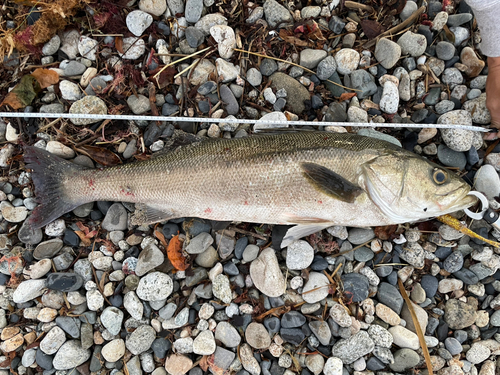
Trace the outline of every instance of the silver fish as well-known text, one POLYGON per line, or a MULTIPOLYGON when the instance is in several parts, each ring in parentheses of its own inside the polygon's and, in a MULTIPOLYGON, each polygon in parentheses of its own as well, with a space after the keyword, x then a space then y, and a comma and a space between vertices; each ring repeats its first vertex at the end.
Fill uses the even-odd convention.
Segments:
POLYGON ((102 169, 86 169, 35 147, 26 147, 25 156, 27 167, 33 170, 32 176, 40 205, 33 211, 28 223, 33 228, 40 228, 82 204, 95 201, 116 201, 136 203, 135 223, 152 223, 182 217, 196 217, 220 221, 238 221, 273 224, 298 224, 287 232, 282 247, 297 239, 334 225, 363 227, 415 222, 467 208, 476 203, 477 198, 468 195, 470 188, 468 184, 452 172, 417 155, 384 141, 358 135, 322 132, 298 133, 257 136, 229 140, 225 139, 209 140, 179 148, 148 160, 102 169))

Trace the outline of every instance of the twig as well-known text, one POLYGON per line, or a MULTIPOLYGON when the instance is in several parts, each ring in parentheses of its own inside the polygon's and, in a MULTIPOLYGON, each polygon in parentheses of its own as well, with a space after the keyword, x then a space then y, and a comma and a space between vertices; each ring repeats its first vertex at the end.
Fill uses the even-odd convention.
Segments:
POLYGON ((170 66, 174 65, 180 62, 195 56, 204 52, 210 49, 212 47, 206 47, 205 49, 198 51, 190 55, 184 57, 180 59, 174 61, 166 65, 159 71, 154 75, 154 78, 157 79, 162 72, 170 66))
POLYGON ((259 239, 266 240, 270 237, 268 236, 267 236, 252 232, 242 229, 235 227, 228 227, 228 230, 231 230, 238 233, 251 236, 259 239))
POLYGON ((400 292, 404 299, 407 305, 411 315, 420 343, 423 352, 429 375, 433 375, 431 358, 430 357, 427 345, 424 336, 423 332, 413 307, 412 303, 409 298, 403 285, 402 281, 398 277, 398 284, 400 292))
POLYGON ((403 29, 404 29, 412 23, 425 11, 426 8, 427 7, 423 6, 418 9, 407 19, 398 25, 382 33, 376 38, 371 40, 364 44, 364 48, 368 48, 374 45, 377 41, 385 36, 393 34, 398 32, 403 29))
MULTIPOLYGON (((310 73, 315 74, 317 74, 315 72, 298 64, 285 60, 253 52, 235 48, 234 51, 237 51, 246 53, 254 55, 263 58, 268 58, 298 67, 310 73)), ((327 80, 326 81, 343 88, 348 90, 357 91, 363 91, 361 90, 347 87, 339 84, 333 81, 327 80)))
POLYGON ((346 8, 353 9, 363 10, 368 12, 373 13, 374 11, 373 7, 353 1, 345 1, 344 5, 346 8))

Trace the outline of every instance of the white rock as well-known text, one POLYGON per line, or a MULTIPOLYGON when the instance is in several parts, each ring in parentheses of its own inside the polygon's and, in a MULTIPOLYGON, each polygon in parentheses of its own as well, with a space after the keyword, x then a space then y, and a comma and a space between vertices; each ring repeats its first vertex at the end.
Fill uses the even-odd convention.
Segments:
POLYGON ((352 49, 348 48, 344 48, 337 52, 335 56, 335 60, 337 64, 337 69, 338 73, 344 75, 352 73, 352 71, 356 70, 359 64, 360 60, 360 54, 356 51, 352 49))
POLYGON ((142 56, 145 52, 146 48, 144 40, 139 38, 133 37, 123 38, 123 48, 124 54, 118 53, 122 59, 126 59, 133 60, 137 59, 142 56))
POLYGON ((274 249, 270 248, 266 248, 261 253, 258 258, 253 261, 250 266, 250 275, 254 284, 258 290, 269 297, 276 297, 280 296, 285 292, 286 282, 280 269, 274 249))
POLYGON ((287 251, 286 262, 288 269, 295 270, 301 270, 306 268, 310 266, 313 261, 314 257, 314 250, 310 244, 306 241, 302 240, 295 241, 287 247, 287 251))
POLYGON ((162 16, 165 12, 167 8, 166 0, 140 0, 139 3, 139 9, 143 11, 159 17, 160 16, 162 16))
POLYGON ((125 344, 123 340, 121 339, 115 339, 106 344, 102 349, 101 353, 105 360, 109 362, 115 362, 122 358, 125 353, 125 344))
POLYGON ((399 325, 389 328, 388 331, 393 335, 394 344, 402 348, 408 348, 414 350, 416 350, 420 348, 419 340, 417 334, 399 325))
POLYGON ((218 51, 221 58, 228 59, 233 55, 234 49, 236 45, 236 40, 234 31, 231 27, 224 25, 215 25, 210 28, 210 33, 214 39, 218 44, 218 51))
POLYGON ((81 36, 78 45, 78 50, 81 56, 86 58, 92 61, 96 61, 96 54, 98 51, 98 41, 97 41, 86 36, 81 36))
POLYGON ((151 25, 153 21, 153 17, 149 14, 141 10, 134 10, 127 15, 126 20, 127 27, 131 33, 137 36, 141 36, 146 29, 151 25))
POLYGON ((498 173, 492 165, 488 164, 482 166, 476 173, 474 182, 475 190, 485 194, 488 199, 492 199, 500 194, 500 179, 498 173))
POLYGON ((40 296, 45 292, 46 288, 46 279, 39 279, 37 280, 27 280, 20 283, 17 287, 14 292, 12 296, 14 303, 24 303, 32 300, 40 296))
POLYGON ((308 303, 312 304, 320 301, 324 299, 328 296, 329 292, 329 285, 330 283, 328 279, 324 274, 317 272, 310 272, 309 279, 303 288, 302 294, 302 298, 308 303))
POLYGON ((330 357, 326 362, 324 367, 323 370, 324 375, 342 375, 343 373, 343 364, 342 360, 336 357, 330 357))
POLYGON ((64 80, 60 82, 59 86, 61 93, 62 98, 66 100, 73 101, 79 100, 80 99, 82 94, 80 89, 77 84, 74 83, 70 81, 64 80))
POLYGON ((216 63, 217 75, 218 73, 219 78, 223 83, 227 83, 232 81, 236 79, 238 76, 240 72, 239 67, 233 66, 235 65, 221 58, 218 58, 215 63, 216 63))
POLYGON ((64 343, 66 340, 66 336, 64 331, 59 327, 55 326, 47 333, 40 343, 40 350, 46 354, 49 355, 55 354, 64 343))
POLYGON ((389 114, 393 114, 397 113, 398 108, 399 104, 399 91, 397 86, 393 82, 388 80, 384 84, 382 96, 380 102, 380 109, 384 112, 389 114))
POLYGON ((19 136, 16 129, 12 126, 10 122, 9 122, 6 127, 5 139, 9 142, 15 143, 19 142, 18 141, 19 136))
POLYGON ((53 55, 56 53, 59 48, 61 44, 61 40, 59 36, 55 34, 55 36, 51 38, 48 42, 45 43, 42 49, 42 53, 44 56, 48 56, 53 55))
POLYGON ((70 159, 74 157, 75 157, 75 152, 70 148, 57 141, 49 141, 47 144, 46 150, 51 153, 62 158, 66 159, 70 159))
POLYGON ((130 291, 125 294, 123 303, 124 307, 131 316, 133 319, 140 320, 142 319, 144 306, 134 291, 130 291))
POLYGON ((6 201, 2 201, 0 204, 0 210, 4 220, 8 222, 17 223, 24 221, 26 219, 28 212, 27 208, 23 206, 14 207, 10 202, 6 201))

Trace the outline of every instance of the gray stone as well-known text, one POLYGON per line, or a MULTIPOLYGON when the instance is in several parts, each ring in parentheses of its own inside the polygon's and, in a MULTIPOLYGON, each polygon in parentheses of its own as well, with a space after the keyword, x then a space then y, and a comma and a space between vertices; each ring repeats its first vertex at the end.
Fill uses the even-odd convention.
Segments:
POLYGON ((329 292, 329 285, 330 283, 328 279, 324 274, 317 272, 309 272, 309 278, 306 284, 304 285, 302 293, 302 298, 308 303, 313 303, 318 302, 322 300, 328 296, 329 292))
POLYGON ((39 349, 43 351, 45 354, 50 355, 55 354, 64 343, 66 341, 66 337, 64 332, 60 327, 55 326, 47 333, 40 343, 39 349))
POLYGON ((437 43, 436 48, 436 54, 439 59, 444 60, 450 60, 455 55, 456 49, 454 45, 450 43, 445 41, 442 41, 437 43))
POLYGON ((454 167, 462 170, 465 168, 467 161, 466 157, 464 153, 455 151, 446 146, 442 144, 438 146, 438 158, 441 163, 446 166, 450 167, 454 167))
MULTIPOLYGON (((472 131, 455 129, 440 129, 443 140, 448 147, 455 151, 462 152, 467 151, 472 147, 474 136, 472 131)), ((455 110, 446 113, 440 116, 437 121, 438 124, 463 125, 472 126, 472 119, 470 113, 464 110, 455 110)))
POLYGON ((134 10, 127 15, 126 20, 127 27, 131 33, 138 37, 140 37, 147 28, 151 25, 153 21, 153 17, 149 14, 141 10, 134 10))
POLYGON ((38 260, 45 259, 49 259, 54 257, 61 249, 63 245, 63 241, 57 238, 51 240, 45 241, 39 244, 35 249, 33 253, 33 257, 38 260))
POLYGON ((246 76, 248 83, 252 85, 253 86, 259 86, 262 82, 262 75, 260 71, 255 68, 250 68, 247 72, 247 76, 246 76))
POLYGON ((357 96, 359 99, 363 99, 372 95, 377 92, 377 86, 375 82, 375 78, 365 70, 360 69, 352 72, 350 78, 351 76, 351 87, 360 91, 357 92, 357 96))
POLYGON ((64 69, 64 75, 67 76, 75 76, 83 74, 87 68, 85 65, 79 62, 75 61, 70 61, 66 66, 64 69))
POLYGON ((310 266, 313 261, 314 257, 314 250, 309 243, 303 240, 295 241, 287 247, 287 251, 286 264, 288 269, 295 270, 300 270, 305 269, 310 266))
POLYGON ((320 61, 317 67, 316 71, 316 75, 320 80, 324 80, 328 79, 331 75, 335 73, 337 68, 337 64, 334 57, 332 56, 327 56, 327 57, 320 61))
POLYGON ((401 56, 401 47, 396 43, 386 38, 382 38, 377 42, 374 54, 376 59, 378 60, 385 69, 390 69, 394 67, 399 60, 401 56))
POLYGON ((110 206, 102 222, 102 228, 110 232, 112 231, 125 230, 127 229, 128 214, 125 208, 121 203, 115 203, 110 206))
POLYGON ((54 369, 59 370, 68 370, 78 366, 86 362, 90 358, 91 354, 90 349, 83 349, 79 340, 71 340, 66 342, 60 347, 53 360, 54 369))
POLYGON ((127 100, 127 104, 134 114, 138 115, 143 114, 151 109, 149 99, 143 95, 139 94, 137 95, 133 95, 129 96, 127 100))
POLYGON ((300 54, 300 59, 299 64, 304 67, 309 69, 313 69, 317 67, 320 61, 327 57, 327 51, 320 49, 311 49, 305 48, 307 49, 302 50, 300 54))
POLYGON ((100 317, 102 325, 113 335, 117 335, 120 331, 124 315, 122 311, 115 307, 110 306, 104 309, 100 317))
POLYGON ((138 297, 146 301, 158 301, 166 299, 173 291, 173 283, 171 278, 167 274, 160 272, 153 272, 141 278, 138 285, 136 292, 138 297))
POLYGON ((186 28, 185 32, 185 36, 188 43, 190 47, 195 48, 196 48, 201 45, 204 41, 205 37, 202 32, 198 29, 192 26, 190 26, 186 28))
POLYGON ((446 302, 444 319, 448 324, 451 329, 461 329, 469 327, 475 322, 476 318, 476 312, 474 306, 455 299, 451 299, 446 302))
POLYGON ((197 23, 200 18, 202 14, 203 8, 203 0, 188 0, 186 1, 185 10, 185 17, 188 23, 197 23))
POLYGON ((283 6, 274 0, 266 0, 263 5, 264 13, 266 20, 271 28, 275 28, 279 26, 283 27, 285 23, 291 23, 293 20, 291 15, 289 11, 283 6))
POLYGON ((138 276, 142 276, 151 270, 161 265, 164 261, 164 254, 155 244, 151 244, 145 248, 140 254, 138 260, 135 270, 135 274, 138 276))
POLYGON ((226 104, 225 106, 226 112, 230 115, 236 115, 239 111, 239 106, 238 102, 233 93, 228 86, 224 85, 221 85, 220 89, 220 96, 222 101, 226 104))
POLYGON ((212 284, 212 290, 214 297, 218 298, 224 303, 231 303, 232 297, 232 293, 228 277, 225 275, 220 274, 215 277, 212 284))
POLYGON ((410 349, 405 348, 399 350, 394 353, 394 363, 390 364, 391 369, 396 372, 403 372, 408 369, 415 367, 420 361, 420 357, 415 351, 410 349))
MULTIPOLYGON (((195 27, 201 31, 206 36, 210 35, 210 30, 212 26, 217 25, 227 25, 227 20, 222 14, 218 13, 211 13, 202 17, 195 25, 195 27)), ((180 12, 178 13, 184 13, 182 12, 184 11, 180 12)))
MULTIPOLYGON (((107 107, 104 101, 100 98, 92 95, 88 95, 79 100, 75 101, 71 106, 69 110, 69 114, 107 114, 107 107)), ((74 118, 69 120, 75 125, 88 125, 100 121, 95 119, 84 119, 74 118)))
POLYGON ((342 339, 333 345, 331 353, 333 357, 338 357, 345 364, 350 364, 354 362, 363 356, 372 352, 375 346, 373 341, 369 335, 366 331, 361 331, 347 339, 342 339))
POLYGON ((251 263, 250 268, 250 275, 254 284, 257 289, 269 297, 280 297, 285 291, 286 283, 278 263, 274 249, 270 248, 266 248, 261 253, 258 258, 251 263))
POLYGON ((149 350, 156 336, 156 332, 151 326, 147 325, 142 325, 136 329, 132 333, 126 340, 126 347, 133 355, 137 355, 149 350))
POLYGON ((222 321, 218 323, 215 332, 215 339, 220 341, 225 346, 229 348, 234 348, 239 345, 241 341, 241 337, 236 329, 230 323, 222 321))
POLYGON ((327 322, 323 321, 318 321, 314 320, 309 323, 309 327, 313 333, 318 339, 322 345, 329 345, 332 336, 331 331, 329 327, 327 322))
POLYGON ((466 101, 463 105, 463 109, 471 113, 472 121, 477 124, 486 125, 491 123, 491 115, 486 105, 486 93, 480 95, 478 98, 466 101))
POLYGON ((348 241, 354 245, 358 245, 363 244, 375 238, 375 234, 373 230, 372 229, 360 228, 353 228, 349 230, 348 235, 348 241))
POLYGON ((427 47, 427 40, 425 36, 420 34, 416 34, 410 31, 408 31, 400 37, 397 43, 401 48, 402 54, 408 54, 414 57, 418 57, 424 53, 427 47))
POLYGON ((476 190, 485 194, 488 199, 492 199, 500 194, 500 179, 498 173, 492 165, 486 164, 479 169, 475 175, 474 180, 474 185, 476 190))

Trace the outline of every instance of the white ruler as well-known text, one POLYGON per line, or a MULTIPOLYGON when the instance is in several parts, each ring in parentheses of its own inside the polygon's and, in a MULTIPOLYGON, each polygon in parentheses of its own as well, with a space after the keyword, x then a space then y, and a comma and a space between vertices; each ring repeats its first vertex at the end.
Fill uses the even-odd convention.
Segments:
POLYGON ((403 123, 368 123, 346 122, 325 122, 303 121, 275 121, 244 119, 188 117, 162 116, 132 115, 84 114, 56 113, 30 113, 8 112, 0 112, 0 117, 11 118, 45 118, 84 119, 103 120, 121 120, 144 121, 190 122, 210 123, 251 124, 265 125, 266 129, 300 126, 333 126, 372 127, 403 128, 428 128, 468 130, 488 133, 489 129, 481 127, 457 124, 425 124, 403 123))

